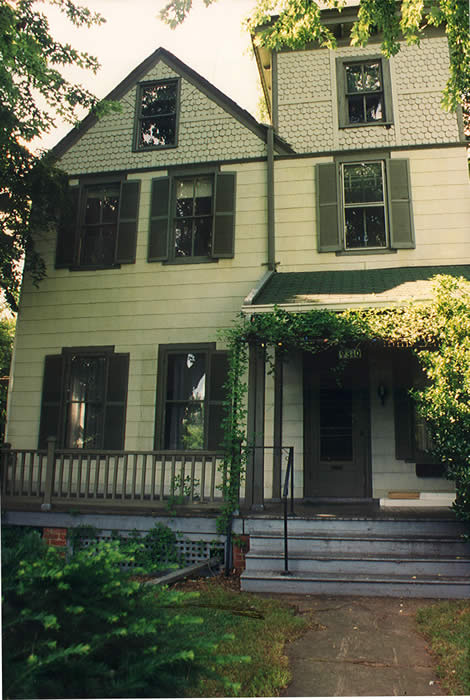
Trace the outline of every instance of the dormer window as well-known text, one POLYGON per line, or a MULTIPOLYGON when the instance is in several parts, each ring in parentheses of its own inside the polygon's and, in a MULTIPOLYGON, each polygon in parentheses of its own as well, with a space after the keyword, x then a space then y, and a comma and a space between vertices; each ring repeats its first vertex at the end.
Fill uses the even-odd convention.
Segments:
POLYGON ((340 128, 361 126, 386 125, 392 124, 392 107, 389 64, 380 57, 369 57, 364 60, 337 59, 338 102, 339 122, 340 128))
POLYGON ((144 150, 177 146, 178 85, 178 80, 168 80, 141 84, 137 94, 137 119, 135 145, 137 150, 144 150))

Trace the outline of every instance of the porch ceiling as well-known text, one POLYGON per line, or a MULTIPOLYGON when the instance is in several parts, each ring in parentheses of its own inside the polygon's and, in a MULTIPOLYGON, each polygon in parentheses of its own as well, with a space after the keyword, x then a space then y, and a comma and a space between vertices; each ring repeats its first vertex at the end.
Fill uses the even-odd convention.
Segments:
POLYGON ((267 307, 272 305, 301 307, 306 309, 310 307, 331 307, 338 308, 354 306, 379 306, 403 303, 408 300, 415 301, 423 301, 431 298, 431 280, 435 275, 442 274, 460 277, 470 280, 470 265, 404 267, 377 269, 338 270, 307 272, 284 272, 272 274, 265 282, 253 297, 250 304, 247 299, 244 306, 252 312, 258 307, 267 307))

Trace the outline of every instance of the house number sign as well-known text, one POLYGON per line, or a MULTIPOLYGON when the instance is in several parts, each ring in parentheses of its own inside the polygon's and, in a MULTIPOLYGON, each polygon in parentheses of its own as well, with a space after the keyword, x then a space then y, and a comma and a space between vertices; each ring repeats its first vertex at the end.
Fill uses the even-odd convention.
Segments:
POLYGON ((338 359, 362 359, 362 350, 359 348, 350 348, 348 349, 338 350, 338 359))

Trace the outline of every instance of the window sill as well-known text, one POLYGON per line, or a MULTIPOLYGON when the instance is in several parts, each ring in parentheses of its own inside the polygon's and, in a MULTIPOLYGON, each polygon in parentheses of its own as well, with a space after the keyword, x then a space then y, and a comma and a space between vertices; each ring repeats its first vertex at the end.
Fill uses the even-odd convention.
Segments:
POLYGON ((217 263, 219 259, 218 258, 200 257, 185 258, 181 257, 183 258, 178 258, 166 261, 162 261, 164 265, 179 265, 194 264, 213 263, 217 263))
POLYGON ((83 266, 76 265, 70 266, 67 268, 71 271, 94 271, 98 270, 117 269, 121 269, 121 264, 114 264, 107 265, 83 266))
POLYGON ((135 146, 132 148, 132 152, 137 153, 143 153, 153 151, 157 151, 170 149, 174 149, 178 147, 178 143, 177 142, 173 144, 158 145, 142 146, 141 147, 135 146))
POLYGON ((357 250, 348 250, 338 251, 334 254, 337 256, 347 256, 370 255, 381 255, 396 254, 398 250, 394 249, 359 249, 357 250))
POLYGON ((385 121, 383 122, 368 122, 351 124, 347 124, 339 125, 339 129, 350 129, 354 128, 375 127, 385 127, 389 129, 394 125, 394 121, 385 121))

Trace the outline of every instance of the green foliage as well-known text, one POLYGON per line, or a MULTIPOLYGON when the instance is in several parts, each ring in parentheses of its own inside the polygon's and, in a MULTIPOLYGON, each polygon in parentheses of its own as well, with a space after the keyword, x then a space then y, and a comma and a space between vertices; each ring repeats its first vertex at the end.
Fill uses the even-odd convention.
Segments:
POLYGON ((45 548, 38 535, 29 533, 27 543, 21 543, 14 537, 3 541, 2 564, 3 586, 3 688, 5 697, 13 698, 180 697, 201 678, 217 676, 217 664, 227 660, 216 651, 221 637, 205 629, 201 634, 202 617, 193 615, 187 607, 190 597, 180 592, 145 586, 132 579, 120 568, 130 553, 121 551, 118 543, 102 543, 95 547, 76 551, 68 561, 52 548, 45 548))
POLYGON ((431 650, 438 662, 437 670, 442 688, 445 695, 470 695, 470 603, 466 601, 445 601, 418 610, 416 617, 419 629, 430 644, 431 650))
POLYGON ((183 563, 179 554, 177 547, 177 538, 175 532, 168 527, 158 522, 149 532, 142 536, 138 531, 132 531, 131 536, 122 543, 124 553, 129 546, 134 559, 135 565, 142 568, 148 573, 152 573, 163 568, 168 568, 168 565, 177 567, 183 563))
MULTIPOLYGON (((0 377, 8 377, 9 373, 14 334, 15 330, 15 320, 4 319, 0 319, 0 377)), ((8 389, 8 382, 0 382, 0 444, 4 439, 4 435, 6 420, 6 409, 8 389)))
MULTIPOLYGON (((470 53, 469 8, 467 0, 434 0, 426 5, 420 0, 404 0, 399 4, 392 0, 360 0, 359 14, 351 33, 351 45, 366 46, 373 32, 380 31, 382 39, 382 51, 387 58, 399 52, 401 39, 410 44, 419 44, 425 26, 445 26, 450 48, 450 75, 443 96, 442 104, 445 109, 455 110, 470 93, 470 53)), ((336 48, 336 40, 330 30, 321 24, 320 4, 311 0, 253 0, 253 8, 246 22, 247 29, 253 34, 257 31, 256 41, 260 44, 275 49, 289 48, 301 49, 311 42, 332 49, 336 48)), ((192 7, 192 0, 170 0, 160 13, 161 18, 173 28, 185 20, 192 7)), ((322 7, 335 8, 341 11, 346 4, 341 0, 326 0, 322 7)), ((204 0, 206 7, 216 0, 204 0)))
MULTIPOLYGON (((0 286, 10 307, 16 311, 19 286, 21 281, 21 262, 26 252, 25 267, 37 284, 45 275, 45 263, 35 250, 35 241, 55 223, 57 209, 64 197, 64 177, 54 166, 51 156, 36 155, 28 146, 33 140, 50 131, 57 117, 70 123, 75 123, 80 110, 98 110, 102 107, 92 94, 79 85, 69 82, 59 70, 68 66, 75 66, 95 72, 99 66, 97 59, 84 52, 78 52, 69 45, 58 42, 51 36, 47 17, 40 10, 41 3, 34 0, 20 0, 11 3, 4 0, 0 4, 0 250, 0 286)), ((76 27, 97 25, 104 21, 101 16, 75 4, 72 0, 46 0, 60 9, 76 27)), ((109 103, 104 109, 116 108, 109 103)))

